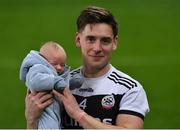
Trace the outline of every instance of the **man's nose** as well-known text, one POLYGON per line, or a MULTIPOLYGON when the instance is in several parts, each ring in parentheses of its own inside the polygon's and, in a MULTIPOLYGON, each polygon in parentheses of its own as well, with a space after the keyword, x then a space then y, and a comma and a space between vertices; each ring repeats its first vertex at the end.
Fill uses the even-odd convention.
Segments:
POLYGON ((97 40, 94 44, 94 48, 93 48, 95 52, 99 52, 103 49, 102 48, 100 41, 97 40))

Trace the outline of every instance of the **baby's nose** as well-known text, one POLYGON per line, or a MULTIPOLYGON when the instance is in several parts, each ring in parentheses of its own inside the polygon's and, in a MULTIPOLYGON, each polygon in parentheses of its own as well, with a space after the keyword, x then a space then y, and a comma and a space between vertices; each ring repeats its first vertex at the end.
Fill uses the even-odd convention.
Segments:
POLYGON ((61 65, 57 65, 56 68, 57 71, 59 72, 63 72, 64 69, 63 68, 61 65))

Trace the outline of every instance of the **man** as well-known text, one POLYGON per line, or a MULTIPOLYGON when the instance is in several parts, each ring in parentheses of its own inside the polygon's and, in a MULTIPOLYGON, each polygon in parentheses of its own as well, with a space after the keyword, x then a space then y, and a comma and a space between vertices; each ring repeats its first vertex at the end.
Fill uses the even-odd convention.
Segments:
MULTIPOLYGON (((53 92, 63 103, 67 114, 64 114, 64 118, 62 118, 63 124, 65 128, 79 128, 80 125, 82 128, 99 129, 103 129, 107 128, 111 129, 128 128, 136 129, 143 128, 143 120, 145 115, 149 110, 149 108, 146 95, 141 85, 135 80, 115 68, 109 63, 112 52, 116 49, 117 45, 117 39, 118 29, 117 24, 113 16, 110 12, 105 9, 97 7, 89 7, 83 10, 77 20, 77 25, 78 31, 76 34, 76 46, 81 49, 83 60, 83 66, 71 72, 71 77, 79 75, 86 77, 81 87, 75 89, 70 92, 67 88, 64 90, 63 95, 54 90, 53 92)), ((31 93, 26 95, 26 116, 27 120, 28 128, 36 128, 36 124, 40 114, 45 107, 52 103, 51 97, 52 98, 51 94, 40 93, 31 93)))

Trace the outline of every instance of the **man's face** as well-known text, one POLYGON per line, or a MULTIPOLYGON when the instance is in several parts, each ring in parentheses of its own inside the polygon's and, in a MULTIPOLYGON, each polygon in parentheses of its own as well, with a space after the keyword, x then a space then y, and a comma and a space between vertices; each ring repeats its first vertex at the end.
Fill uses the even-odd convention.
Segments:
POLYGON ((81 48, 84 64, 87 67, 98 69, 101 69, 106 66, 109 62, 111 54, 112 51, 116 49, 117 43, 117 37, 114 37, 113 32, 113 31, 110 25, 103 23, 100 23, 96 24, 87 24, 84 29, 76 34, 76 46, 81 48))

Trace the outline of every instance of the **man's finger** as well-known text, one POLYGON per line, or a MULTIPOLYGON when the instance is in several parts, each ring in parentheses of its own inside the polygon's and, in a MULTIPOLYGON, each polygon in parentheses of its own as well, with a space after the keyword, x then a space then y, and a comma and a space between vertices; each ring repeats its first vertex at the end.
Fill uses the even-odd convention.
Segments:
POLYGON ((64 96, 55 90, 53 90, 53 94, 58 97, 62 100, 64 99, 64 96))
POLYGON ((30 94, 31 92, 28 88, 27 90, 27 94, 30 94))
POLYGON ((67 97, 68 97, 69 94, 68 89, 69 88, 65 88, 63 92, 64 96, 67 97))
POLYGON ((42 107, 45 108, 52 104, 53 103, 53 99, 51 98, 49 99, 45 102, 42 103, 42 107))
POLYGON ((31 91, 28 89, 27 88, 26 97, 30 94, 31 94, 31 91))
POLYGON ((42 103, 47 102, 49 100, 53 98, 52 94, 47 94, 43 96, 42 96, 39 101, 42 103))
POLYGON ((49 93, 45 92, 39 92, 37 93, 36 94, 37 98, 40 98, 49 93))
POLYGON ((67 88, 65 88, 65 92, 69 95, 70 94, 72 94, 70 90, 67 88))

